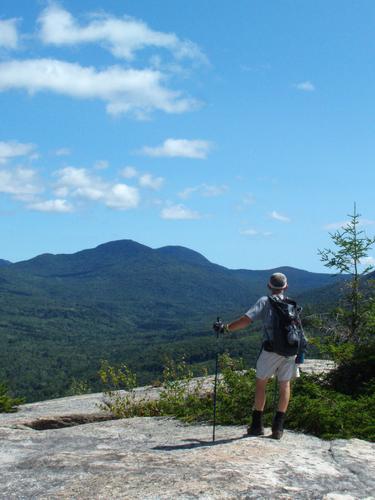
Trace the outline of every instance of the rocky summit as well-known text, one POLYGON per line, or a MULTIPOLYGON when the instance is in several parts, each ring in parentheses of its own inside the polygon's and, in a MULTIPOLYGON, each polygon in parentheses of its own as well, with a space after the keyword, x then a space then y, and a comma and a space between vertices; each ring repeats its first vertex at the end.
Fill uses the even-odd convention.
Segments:
MULTIPOLYGON (((111 420, 98 406, 102 400, 101 393, 22 405, 16 414, 0 414, 0 499, 153 499, 325 499, 330 500, 371 499, 375 490, 375 468, 374 445, 357 439, 347 440, 324 441, 312 436, 286 431, 281 441, 270 440, 268 428, 265 437, 251 438, 245 437, 245 427, 231 426, 218 426, 216 434, 216 442, 212 443, 212 428, 208 425, 186 425, 172 418, 139 418, 111 420)), ((149 397, 154 397, 153 389, 149 389, 149 397)))

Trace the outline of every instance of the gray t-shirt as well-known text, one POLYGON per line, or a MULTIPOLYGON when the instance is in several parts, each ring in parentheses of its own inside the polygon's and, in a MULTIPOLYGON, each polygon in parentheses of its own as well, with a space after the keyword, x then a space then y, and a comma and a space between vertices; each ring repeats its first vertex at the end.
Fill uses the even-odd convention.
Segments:
MULTIPOLYGON (((252 321, 261 320, 263 324, 263 341, 273 341, 273 315, 274 313, 272 307, 268 298, 268 296, 263 296, 245 313, 252 321)), ((285 297, 282 293, 277 295, 282 299, 285 297)))

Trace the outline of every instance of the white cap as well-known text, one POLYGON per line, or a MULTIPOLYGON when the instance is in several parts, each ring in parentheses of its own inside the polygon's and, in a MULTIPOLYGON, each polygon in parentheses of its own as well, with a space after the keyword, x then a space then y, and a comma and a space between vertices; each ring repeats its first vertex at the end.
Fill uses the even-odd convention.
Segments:
POLYGON ((268 286, 273 289, 277 290, 281 290, 286 288, 287 286, 287 277, 282 273, 278 272, 273 274, 272 274, 269 280, 268 286))

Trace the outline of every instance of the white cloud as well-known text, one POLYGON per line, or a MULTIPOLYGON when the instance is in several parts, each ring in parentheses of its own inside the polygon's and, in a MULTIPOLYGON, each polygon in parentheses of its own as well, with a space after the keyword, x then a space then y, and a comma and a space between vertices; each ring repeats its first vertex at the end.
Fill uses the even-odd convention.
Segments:
POLYGON ((161 216, 163 219, 176 220, 189 220, 198 219, 202 217, 197 211, 193 211, 181 204, 176 205, 172 205, 164 208, 161 212, 161 216))
POLYGON ((23 89, 32 94, 42 91, 48 91, 79 99, 100 99, 105 102, 107 112, 113 115, 125 113, 132 113, 139 118, 146 118, 152 111, 159 110, 168 113, 182 113, 196 108, 198 104, 195 100, 183 97, 179 91, 170 90, 164 86, 165 75, 157 71, 152 70, 124 69, 118 66, 113 66, 101 71, 99 71, 92 67, 83 67, 78 64, 71 63, 53 59, 30 59, 28 60, 14 60, 0 63, 0 91, 6 91, 12 89, 23 89))
POLYGON ((35 149, 35 145, 28 143, 20 143, 16 141, 2 142, 0 140, 0 164, 4 164, 10 159, 16 157, 22 156, 26 156, 32 154, 35 149))
POLYGON ((56 156, 69 156, 71 154, 71 150, 68 148, 60 148, 56 150, 55 153, 56 156))
POLYGON ((130 60, 134 58, 135 52, 149 47, 167 49, 178 59, 188 58, 197 61, 205 62, 206 58, 197 45, 188 40, 181 40, 173 33, 165 33, 152 30, 142 21, 130 17, 118 18, 103 13, 91 15, 91 20, 84 26, 79 24, 71 14, 56 3, 52 3, 42 12, 39 18, 40 30, 40 37, 44 43, 58 45, 73 45, 83 43, 100 43, 116 57, 130 60))
POLYGON ((240 232, 241 235, 251 236, 255 236, 259 234, 259 232, 257 230, 253 229, 244 229, 240 230, 240 232))
POLYGON ((219 186, 215 185, 208 185, 204 184, 202 190, 202 195, 206 197, 215 197, 220 196, 225 193, 228 189, 228 186, 224 185, 219 186))
POLYGON ((281 214, 274 210, 270 213, 270 217, 275 220, 282 222, 287 223, 291 222, 291 219, 285 215, 281 214))
POLYGON ((200 186, 197 186, 193 187, 188 187, 179 193, 178 194, 179 197, 183 199, 187 199, 190 198, 191 195, 196 192, 200 189, 200 186))
POLYGON ((272 235, 272 233, 267 231, 260 231, 250 228, 248 229, 244 229, 240 230, 240 234, 246 236, 257 236, 268 237, 272 235))
POLYGON ((18 19, 10 19, 6 20, 0 20, 0 48, 3 47, 7 49, 16 49, 18 45, 18 34, 16 24, 18 19))
POLYGON ((121 172, 122 177, 129 179, 134 178, 138 176, 138 172, 136 168, 132 166, 127 166, 123 168, 121 172))
POLYGON ((6 193, 19 200, 32 200, 35 195, 43 190, 37 179, 37 174, 35 170, 27 168, 19 167, 13 170, 6 170, 4 169, 0 170, 0 193, 6 193))
POLYGON ((308 81, 303 81, 305 82, 301 82, 294 85, 296 89, 306 92, 312 92, 316 90, 315 87, 315 86, 312 82, 308 81))
POLYGON ((148 173, 147 173, 140 176, 139 181, 140 186, 144 188, 149 188, 155 190, 157 190, 161 188, 164 182, 164 178, 160 177, 155 177, 148 173))
POLYGON ((162 177, 153 176, 152 174, 148 173, 140 174, 136 168, 132 166, 126 166, 121 172, 122 177, 129 179, 133 179, 138 177, 138 181, 139 185, 143 188, 147 188, 155 190, 159 190, 164 183, 165 179, 162 177))
POLYGON ((110 191, 106 193, 105 199, 105 203, 108 207, 120 210, 124 210, 134 208, 138 206, 140 199, 139 193, 137 188, 131 187, 125 184, 116 184, 111 187, 110 191))
POLYGON ((179 197, 183 199, 188 199, 193 193, 197 193, 205 197, 215 197, 220 196, 228 190, 228 186, 224 185, 219 186, 217 185, 209 185, 204 183, 193 187, 189 187, 185 189, 179 193, 179 197))
POLYGON ((99 178, 95 178, 90 175, 85 168, 66 167, 57 171, 57 175, 59 179, 58 184, 67 188, 72 188, 93 187, 93 185, 97 186, 101 188, 103 185, 99 178))
POLYGON ((191 73, 191 69, 179 63, 173 61, 171 62, 164 62, 160 56, 161 55, 152 55, 149 60, 149 65, 153 68, 164 72, 174 76, 180 77, 186 79, 190 77, 191 73))
POLYGON ((212 148, 212 144, 210 142, 203 140, 195 140, 179 139, 167 138, 162 145, 155 147, 150 147, 146 146, 142 149, 142 153, 148 156, 155 157, 178 157, 198 159, 205 159, 212 148))
POLYGON ((48 200, 40 202, 36 202, 28 205, 28 208, 31 210, 45 212, 50 212, 65 213, 72 212, 75 208, 64 199, 51 199, 53 200, 48 200))
POLYGON ((140 198, 138 189, 123 183, 110 183, 97 176, 93 176, 85 168, 66 167, 56 172, 58 179, 57 185, 55 191, 56 196, 65 197, 71 196, 91 201, 96 201, 101 202, 110 208, 121 210, 135 208, 139 205, 140 198))

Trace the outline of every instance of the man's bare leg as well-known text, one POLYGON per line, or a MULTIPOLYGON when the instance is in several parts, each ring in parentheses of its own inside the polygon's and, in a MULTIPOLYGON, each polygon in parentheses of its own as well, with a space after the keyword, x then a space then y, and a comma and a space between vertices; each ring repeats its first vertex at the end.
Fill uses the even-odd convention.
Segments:
POLYGON ((280 381, 279 384, 279 398, 278 411, 281 412, 285 413, 287 410, 289 402, 290 396, 290 381, 280 381))
POLYGON ((266 393, 265 393, 268 380, 269 379, 258 379, 257 377, 256 381, 255 400, 255 405, 254 403, 255 410, 259 411, 263 411, 264 409, 265 404, 266 400, 266 393))

